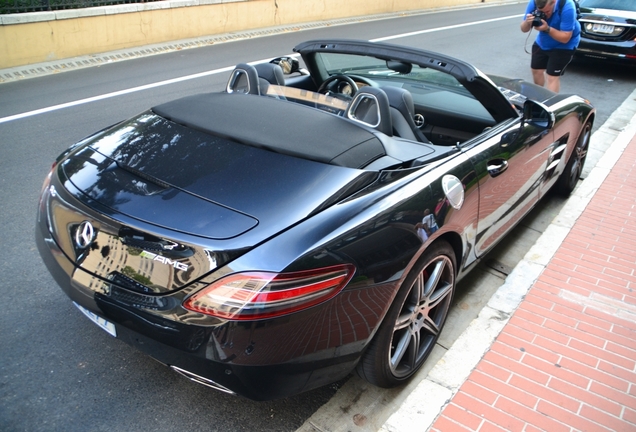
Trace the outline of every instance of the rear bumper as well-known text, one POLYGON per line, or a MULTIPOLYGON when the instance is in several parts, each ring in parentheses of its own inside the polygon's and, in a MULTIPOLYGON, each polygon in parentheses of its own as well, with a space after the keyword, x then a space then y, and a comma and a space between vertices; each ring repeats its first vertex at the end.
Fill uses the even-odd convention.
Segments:
POLYGON ((632 41, 622 42, 610 42, 596 41, 582 38, 579 45, 579 46, 575 52, 576 57, 627 63, 636 64, 636 42, 632 41))
MULTIPOLYGON (((261 401, 283 398, 331 383, 347 376, 356 365, 358 358, 318 368, 315 364, 307 363, 274 365, 270 366, 244 366, 235 364, 229 359, 214 361, 197 352, 188 352, 165 344, 121 325, 116 325, 118 338, 171 368, 178 373, 195 382, 226 393, 234 394, 254 400, 261 401)), ((204 346, 215 342, 206 339, 204 346)))
POLYGON ((85 271, 73 265, 51 237, 45 220, 40 220, 36 227, 36 241, 41 257, 55 280, 71 300, 115 325, 118 338, 170 367, 192 380, 216 389, 255 400, 268 400, 286 397, 332 383, 347 376, 354 368, 371 335, 360 332, 343 344, 328 340, 330 335, 343 332, 338 321, 325 322, 325 316, 334 315, 332 308, 348 302, 340 298, 339 305, 333 304, 338 298, 307 311, 263 322, 232 322, 217 320, 213 325, 208 320, 201 325, 195 323, 196 319, 185 317, 189 312, 182 308, 178 293, 163 298, 171 301, 172 307, 163 311, 139 308, 85 286, 80 281, 88 279, 85 271))

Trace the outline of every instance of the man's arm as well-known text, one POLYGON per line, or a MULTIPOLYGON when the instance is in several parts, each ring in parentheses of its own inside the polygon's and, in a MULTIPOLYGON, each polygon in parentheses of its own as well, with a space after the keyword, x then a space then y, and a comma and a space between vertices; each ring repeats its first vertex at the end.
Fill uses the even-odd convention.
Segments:
POLYGON ((521 32, 525 33, 529 32, 532 28, 532 22, 535 16, 531 14, 527 14, 525 20, 521 22, 520 26, 521 32))
POLYGON ((566 1, 561 10, 554 13, 561 13, 561 20, 559 26, 560 30, 549 27, 547 23, 542 20, 543 25, 537 28, 539 31, 543 31, 548 33, 550 37, 551 37, 558 42, 565 44, 569 42, 572 37, 573 31, 576 25, 576 15, 573 3, 569 1, 566 1))
POLYGON ((564 44, 568 42, 571 39, 573 31, 564 31, 558 30, 549 26, 543 19, 543 25, 537 28, 537 30, 548 33, 547 34, 551 37, 557 41, 564 44))
POLYGON ((532 22, 535 16, 531 13, 536 9, 536 5, 534 0, 530 0, 526 7, 525 14, 525 19, 521 22, 520 26, 522 33, 526 33, 530 31, 532 27, 532 22))

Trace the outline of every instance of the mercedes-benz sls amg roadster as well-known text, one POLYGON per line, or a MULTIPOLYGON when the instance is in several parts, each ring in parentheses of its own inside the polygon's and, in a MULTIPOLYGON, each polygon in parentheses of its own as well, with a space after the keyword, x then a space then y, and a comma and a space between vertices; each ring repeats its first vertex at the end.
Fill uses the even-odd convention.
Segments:
POLYGON ((80 311, 108 332, 202 385, 257 400, 285 397, 338 381, 354 371, 376 386, 394 387, 410 379, 428 357, 445 323, 457 282, 552 189, 567 196, 577 185, 587 153, 595 109, 579 96, 556 94, 521 80, 489 76, 463 61, 421 49, 353 40, 325 40, 300 43, 293 54, 260 64, 238 64, 231 73, 225 89, 163 103, 74 144, 56 160, 42 188, 37 217, 36 239, 41 255, 53 277, 80 311))

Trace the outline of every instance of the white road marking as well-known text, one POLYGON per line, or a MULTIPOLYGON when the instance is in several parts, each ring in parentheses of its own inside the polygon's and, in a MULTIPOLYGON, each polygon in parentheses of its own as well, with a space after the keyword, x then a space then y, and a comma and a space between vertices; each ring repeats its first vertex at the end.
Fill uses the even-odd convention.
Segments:
POLYGON ((63 109, 93 102, 145 90, 203 77, 220 73, 228 72, 234 69, 234 66, 213 70, 158 82, 104 94, 52 106, 22 113, 6 117, 0 118, 0 123, 3 123, 37 115, 63 109))
MULTIPOLYGON (((0 124, 72 107, 102 100, 137 92, 199 78, 216 74, 228 72, 234 69, 234 65, 226 67, 158 82, 95 96, 61 104, 51 106, 5 117, 0 118, 0 124)), ((379 42, 408 37, 428 33, 450 30, 463 27, 488 23, 520 17, 521 15, 513 15, 509 16, 474 22, 417 31, 378 38, 370 40, 372 42, 379 42)), ((269 59, 252 62, 250 64, 262 63, 270 60, 269 59)), ((298 54, 287 55, 290 56, 298 54)))
POLYGON ((370 42, 381 42, 395 39, 408 37, 423 34, 454 29, 459 28, 476 25, 500 21, 514 18, 518 18, 524 16, 518 14, 514 15, 486 20, 472 22, 470 23, 465 23, 442 27, 406 33, 390 36, 383 37, 370 40, 370 42))

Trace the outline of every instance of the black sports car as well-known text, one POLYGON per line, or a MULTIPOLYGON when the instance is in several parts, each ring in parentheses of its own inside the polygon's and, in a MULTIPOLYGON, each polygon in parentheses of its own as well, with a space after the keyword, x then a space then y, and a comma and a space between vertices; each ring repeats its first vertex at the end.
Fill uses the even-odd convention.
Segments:
POLYGON ((436 53, 408 47, 349 40, 323 40, 303 43, 294 48, 302 59, 283 57, 259 65, 240 64, 233 70, 224 92, 195 95, 160 105, 76 143, 57 159, 42 189, 36 228, 37 245, 48 269, 79 310, 111 334, 136 347, 194 381, 228 392, 259 400, 283 397, 331 383, 355 371, 377 386, 392 387, 409 380, 429 355, 445 322, 456 284, 552 187, 567 195, 574 189, 585 161, 595 110, 588 102, 577 96, 556 94, 523 81, 487 76, 465 62, 436 53))
POLYGON ((581 41, 576 52, 577 56, 585 58, 607 60, 636 65, 636 2, 623 0, 580 0, 581 15, 579 20, 581 25, 581 41))

